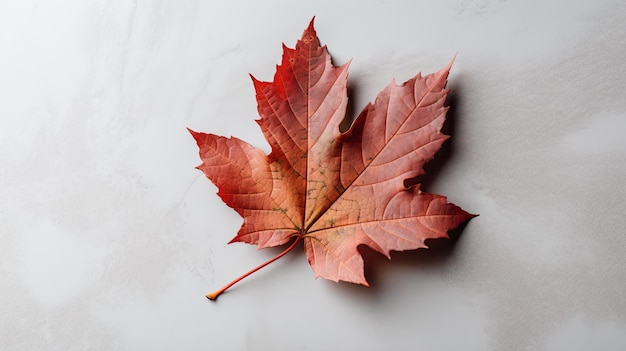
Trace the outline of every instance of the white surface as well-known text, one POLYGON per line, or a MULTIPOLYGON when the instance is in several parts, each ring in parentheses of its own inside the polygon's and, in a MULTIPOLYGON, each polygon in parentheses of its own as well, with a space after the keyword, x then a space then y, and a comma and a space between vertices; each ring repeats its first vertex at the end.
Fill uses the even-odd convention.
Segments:
POLYGON ((626 137, 626 5, 620 1, 414 1, 338 2, 254 1, 240 2, 184 1, 0 1, 0 344, 3 350, 621 350, 626 349, 626 235, 626 137), (214 304, 203 296, 277 252, 244 245, 226 245, 241 224, 238 216, 215 196, 216 189, 196 170, 198 149, 184 127, 238 137, 267 149, 256 123, 256 105, 248 71, 263 80, 270 80, 281 53, 281 41, 292 47, 314 14, 319 35, 338 64, 354 57, 349 76, 354 110, 358 112, 393 76, 401 82, 421 70, 426 73, 440 69, 458 52, 448 86, 453 90, 451 154, 426 189, 447 195, 451 201, 481 216, 471 221, 455 245, 445 251, 398 253, 391 262, 375 257, 368 266, 372 288, 315 280, 303 253, 292 253, 239 285, 214 304))

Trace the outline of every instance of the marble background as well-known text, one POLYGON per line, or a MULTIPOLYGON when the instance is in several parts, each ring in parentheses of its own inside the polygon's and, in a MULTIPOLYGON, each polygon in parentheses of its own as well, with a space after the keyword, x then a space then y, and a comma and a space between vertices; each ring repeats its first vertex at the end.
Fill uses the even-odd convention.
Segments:
POLYGON ((0 345, 3 350, 621 350, 626 349, 626 215, 626 3, 618 0, 590 1, 453 0, 443 1, 140 1, 1 1, 0 12, 0 345), (281 41, 292 47, 314 14, 319 35, 339 65, 353 57, 349 77, 352 107, 358 112, 393 77, 402 82, 418 72, 436 72, 458 54, 451 75, 450 139, 424 188, 447 195, 451 201, 480 216, 469 223, 457 241, 438 250, 396 253, 391 261, 372 255, 367 272, 372 288, 315 280, 303 253, 293 253, 238 285, 214 304, 203 296, 278 252, 241 244, 226 245, 242 222, 215 194, 216 188, 194 168, 199 162, 196 145, 185 128, 238 137, 269 150, 257 126, 254 92, 248 73, 269 81, 280 58, 281 41))

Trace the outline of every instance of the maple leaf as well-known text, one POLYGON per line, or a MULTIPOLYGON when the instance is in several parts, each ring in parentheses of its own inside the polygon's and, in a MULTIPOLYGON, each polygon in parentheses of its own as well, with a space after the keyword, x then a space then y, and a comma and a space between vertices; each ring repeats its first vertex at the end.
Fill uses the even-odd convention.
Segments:
POLYGON ((447 201, 444 196, 422 192, 419 184, 411 185, 411 180, 425 173, 423 167, 434 156, 448 136, 440 132, 448 109, 444 104, 448 91, 445 87, 451 63, 440 71, 423 77, 419 74, 400 85, 392 81, 354 120, 346 131, 340 131, 340 126, 346 117, 347 98, 347 70, 349 63, 335 67, 325 45, 321 47, 312 20, 293 50, 283 45, 283 55, 272 82, 263 82, 253 78, 260 117, 258 123, 271 148, 269 155, 239 139, 190 131, 198 144, 202 164, 197 167, 216 185, 221 199, 244 218, 238 234, 230 241, 257 244, 259 249, 292 243, 284 252, 206 297, 213 300, 232 285, 290 251, 302 240, 308 260, 316 277, 368 285, 364 275, 363 259, 356 247, 364 244, 390 258, 390 251, 411 250, 426 247, 425 239, 448 238, 447 232, 474 216, 447 201))

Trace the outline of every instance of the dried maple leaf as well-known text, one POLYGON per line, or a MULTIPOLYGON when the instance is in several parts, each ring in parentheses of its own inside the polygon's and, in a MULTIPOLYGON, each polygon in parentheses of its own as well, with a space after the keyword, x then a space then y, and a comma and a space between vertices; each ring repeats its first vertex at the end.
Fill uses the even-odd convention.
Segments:
POLYGON ((346 131, 340 132, 340 126, 344 120, 348 98, 346 89, 348 64, 334 66, 325 46, 321 47, 312 20, 293 50, 283 45, 283 57, 272 82, 261 82, 253 78, 260 117, 257 121, 271 146, 269 155, 239 139, 190 131, 198 144, 202 163, 198 168, 217 186, 219 197, 243 217, 243 224, 238 233, 231 241, 255 244, 262 248, 292 243, 284 252, 207 297, 213 300, 232 285, 293 249, 299 241, 303 240, 307 257, 316 277, 367 285, 364 275, 363 260, 357 249, 358 245, 365 245, 389 257, 391 250, 407 250, 426 248, 425 239, 448 237, 447 232, 473 216, 447 201, 443 196, 421 192, 419 184, 411 185, 411 180, 424 173, 423 167, 435 154, 448 137, 440 132, 447 110, 444 104, 448 91, 445 87, 451 63, 439 72, 423 77, 419 74, 399 86, 392 82, 357 117, 346 131))

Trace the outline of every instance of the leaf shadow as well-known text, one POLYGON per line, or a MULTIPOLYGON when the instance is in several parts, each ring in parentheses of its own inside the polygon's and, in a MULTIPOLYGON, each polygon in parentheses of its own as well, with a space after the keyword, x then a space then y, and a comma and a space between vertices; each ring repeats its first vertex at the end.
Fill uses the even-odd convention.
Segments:
MULTIPOLYGON (((351 78, 347 87, 347 92, 348 100, 346 108, 346 113, 342 121, 339 126, 339 132, 343 133, 348 130, 358 115, 355 109, 355 103, 361 100, 358 98, 362 95, 358 88, 359 84, 355 84, 355 78, 351 78)), ((359 109, 358 113, 362 112, 359 109)), ((361 107, 364 108, 365 106, 361 107)))
POLYGON ((361 285, 346 283, 331 284, 340 294, 344 294, 349 297, 369 301, 377 300, 384 296, 386 291, 394 288, 389 283, 386 272, 390 270, 416 271, 440 271, 440 268, 449 264, 454 255, 455 248, 461 237, 461 234, 468 222, 465 222, 458 227, 448 232, 449 238, 428 239, 426 242, 428 249, 423 249, 404 251, 392 251, 390 260, 384 256, 364 245, 359 246, 359 250, 365 262, 365 276, 370 285, 368 288, 361 285))

